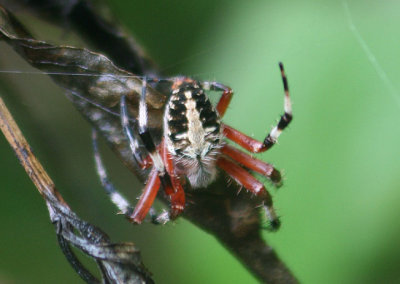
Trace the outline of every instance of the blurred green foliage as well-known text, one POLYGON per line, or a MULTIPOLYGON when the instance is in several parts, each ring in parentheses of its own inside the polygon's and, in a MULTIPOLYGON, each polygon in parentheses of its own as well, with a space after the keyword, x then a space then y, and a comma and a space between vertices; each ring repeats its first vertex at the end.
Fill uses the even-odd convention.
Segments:
MULTIPOLYGON (((400 247, 397 237, 400 233, 399 213, 400 191, 400 130, 398 125, 400 116, 400 33, 400 2, 391 0, 379 1, 365 0, 343 1, 159 1, 122 1, 109 1, 115 15, 154 59, 166 75, 183 74, 201 79, 216 80, 233 87, 235 96, 225 118, 229 124, 261 140, 282 112, 283 94, 277 61, 284 61, 293 99, 294 121, 272 150, 260 156, 285 172, 285 185, 278 192, 271 189, 284 226, 278 233, 264 233, 266 238, 302 283, 395 283, 400 281, 400 247), (365 52, 357 38, 362 37, 374 57, 365 52), (358 31, 352 30, 350 22, 354 23, 358 31)), ((133 227, 122 218, 108 201, 96 178, 90 146, 90 128, 51 81, 43 76, 0 74, 0 83, 13 86, 5 99, 24 132, 65 198, 81 217, 102 227, 115 241, 133 241, 141 248, 144 260, 157 283, 256 283, 255 279, 223 248, 210 236, 182 219, 164 227, 156 227, 149 224, 133 227)), ((4 139, 0 138, 0 220, 2 226, 0 237, 0 283, 75 283, 80 281, 65 260, 57 246, 54 231, 48 220, 47 209, 4 139)), ((108 167, 115 182, 133 200, 142 187, 107 149, 103 146, 108 167)), ((0 68, 29 70, 28 66, 7 47, 1 43, 0 68)), ((34 29, 37 35, 48 36, 48 24, 38 23, 34 29)), ((35 19, 21 12, 20 19, 28 18, 28 28, 35 19)), ((68 41, 64 38, 52 38, 52 42, 68 41)))

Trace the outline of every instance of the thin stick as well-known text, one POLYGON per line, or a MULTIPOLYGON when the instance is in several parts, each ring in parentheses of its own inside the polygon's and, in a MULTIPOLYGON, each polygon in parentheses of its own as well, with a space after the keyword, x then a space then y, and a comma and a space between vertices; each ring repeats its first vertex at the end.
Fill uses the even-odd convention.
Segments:
POLYGON ((29 145, 12 116, 5 105, 1 97, 0 98, 0 128, 11 146, 15 152, 19 160, 30 178, 35 185, 39 192, 43 197, 51 195, 54 195, 58 201, 68 208, 68 206, 62 197, 55 188, 54 183, 33 153, 29 145))
POLYGON ((9 143, 15 152, 25 170, 46 202, 50 215, 50 219, 56 228, 57 238, 61 249, 69 262, 82 279, 89 283, 154 283, 141 262, 138 249, 132 243, 113 244, 105 234, 97 228, 82 220, 74 213, 56 189, 54 183, 32 151, 29 145, 0 96, 0 128, 9 143), (103 280, 101 282, 97 279, 84 267, 71 249, 71 244, 96 261, 101 271, 103 280))

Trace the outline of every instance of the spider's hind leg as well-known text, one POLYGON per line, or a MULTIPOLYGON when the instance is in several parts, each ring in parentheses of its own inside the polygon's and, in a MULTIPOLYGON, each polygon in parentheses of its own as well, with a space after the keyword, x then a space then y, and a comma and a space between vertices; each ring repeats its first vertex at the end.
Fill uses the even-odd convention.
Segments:
POLYGON ((222 147, 221 152, 235 161, 240 164, 251 170, 256 172, 268 178, 272 183, 275 187, 279 188, 282 184, 282 177, 280 172, 271 164, 265 162, 261 160, 257 159, 242 151, 227 144, 222 147))
POLYGON ((262 203, 261 205, 264 209, 266 216, 270 223, 270 230, 275 231, 279 229, 280 225, 280 221, 275 212, 275 209, 273 208, 272 197, 262 183, 260 182, 247 171, 234 162, 223 157, 220 157, 217 161, 217 165, 229 175, 233 179, 240 185, 248 190, 262 199, 262 203))

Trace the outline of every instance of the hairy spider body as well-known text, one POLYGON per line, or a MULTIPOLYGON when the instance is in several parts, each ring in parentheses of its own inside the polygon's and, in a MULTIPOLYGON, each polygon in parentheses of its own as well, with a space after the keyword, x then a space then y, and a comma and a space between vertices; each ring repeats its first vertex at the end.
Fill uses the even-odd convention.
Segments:
POLYGON ((133 156, 141 168, 146 169, 151 168, 145 187, 135 208, 128 206, 128 202, 111 186, 106 177, 105 172, 96 150, 96 163, 101 180, 113 201, 130 220, 135 223, 141 223, 149 212, 160 187, 162 186, 166 195, 170 199, 171 207, 169 214, 162 214, 157 218, 157 222, 165 222, 178 216, 185 209, 185 192, 183 186, 187 179, 193 189, 205 187, 214 181, 217 175, 218 169, 225 171, 228 176, 234 180, 241 186, 262 199, 262 205, 273 229, 278 229, 280 224, 272 204, 272 199, 262 182, 258 181, 249 171, 253 171, 266 177, 276 186, 281 186, 281 175, 272 165, 258 159, 226 143, 227 138, 252 153, 259 153, 267 150, 275 144, 283 129, 287 127, 292 119, 292 112, 287 81, 282 64, 280 63, 281 74, 283 82, 285 95, 284 100, 284 113, 277 124, 261 143, 220 121, 227 109, 233 94, 230 88, 217 82, 203 82, 184 77, 176 77, 168 79, 171 83, 169 99, 165 108, 163 126, 163 136, 159 145, 155 145, 147 126, 146 84, 148 80, 143 80, 143 85, 139 108, 138 122, 134 117, 134 125, 130 125, 125 96, 121 97, 120 105, 121 109, 121 123, 131 148, 133 156), (216 91, 223 92, 215 108, 207 97, 206 91, 216 91), (139 146, 144 145, 145 151, 139 146))
POLYGON ((171 154, 177 174, 186 176, 193 188, 206 187, 216 178, 217 171, 216 166, 216 162, 223 144, 223 136, 220 118, 217 112, 211 103, 199 82, 193 80, 188 78, 183 78, 176 81, 172 87, 172 93, 167 104, 164 117, 164 141, 168 150, 171 154))

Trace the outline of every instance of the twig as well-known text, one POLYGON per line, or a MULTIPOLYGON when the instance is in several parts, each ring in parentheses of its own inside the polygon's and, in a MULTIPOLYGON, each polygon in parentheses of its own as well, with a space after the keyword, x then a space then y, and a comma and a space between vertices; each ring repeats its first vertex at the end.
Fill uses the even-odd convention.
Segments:
POLYGON ((29 145, 0 96, 0 128, 9 143, 13 149, 25 170, 46 202, 50 215, 51 222, 55 225, 57 237, 60 246, 67 259, 76 271, 87 283, 153 283, 153 281, 141 262, 140 253, 132 243, 112 244, 107 235, 97 228, 90 224, 82 220, 70 209, 68 205, 56 189, 54 183, 32 151, 29 145), (77 248, 85 254, 95 260, 99 267, 103 278, 102 282, 97 279, 82 265, 69 246, 72 245, 77 248))

